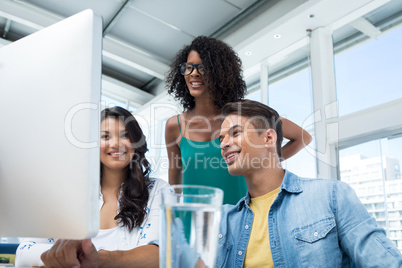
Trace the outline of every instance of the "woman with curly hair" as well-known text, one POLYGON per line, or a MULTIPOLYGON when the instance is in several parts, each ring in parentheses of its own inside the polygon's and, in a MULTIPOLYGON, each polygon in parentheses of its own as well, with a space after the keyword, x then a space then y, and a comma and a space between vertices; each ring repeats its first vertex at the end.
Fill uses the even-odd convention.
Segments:
MULTIPOLYGON (((169 184, 193 184, 217 187, 224 190, 224 203, 235 204, 248 192, 244 178, 233 177, 228 173, 226 164, 221 155, 218 137, 222 121, 221 110, 226 103, 239 101, 244 98, 247 90, 242 75, 242 65, 241 60, 233 49, 222 41, 204 36, 199 36, 177 53, 166 79, 166 85, 170 94, 180 101, 184 109, 183 113, 172 117, 167 121, 165 136, 169 161, 169 184)), ((304 130, 290 121, 282 118, 284 135, 289 141, 282 149, 282 159, 287 159, 311 142, 311 136, 304 130)))
POLYGON ((150 164, 144 156, 148 150, 145 137, 137 121, 130 112, 120 107, 114 107, 103 110, 101 114, 101 144, 100 148, 101 174, 100 182, 101 190, 99 197, 100 219, 100 229, 96 237, 92 238, 92 244, 87 240, 80 241, 72 240, 34 239, 27 238, 22 242, 17 250, 16 266, 24 267, 29 266, 42 266, 40 255, 46 267, 61 267, 87 264, 88 259, 82 257, 83 249, 94 249, 91 258, 98 263, 92 263, 89 267, 118 267, 122 265, 140 267, 158 267, 158 246, 152 243, 159 239, 159 212, 160 198, 157 194, 158 190, 169 185, 162 180, 149 177, 150 169, 150 164))

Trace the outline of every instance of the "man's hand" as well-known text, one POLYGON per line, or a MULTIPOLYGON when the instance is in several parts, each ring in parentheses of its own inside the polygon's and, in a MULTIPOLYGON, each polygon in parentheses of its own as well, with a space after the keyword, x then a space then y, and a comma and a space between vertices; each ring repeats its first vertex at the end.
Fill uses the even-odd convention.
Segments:
POLYGON ((47 268, 65 267, 74 268, 90 268, 99 267, 99 262, 98 253, 95 248, 90 239, 84 240, 57 240, 51 249, 45 252, 41 256, 41 258, 47 268))

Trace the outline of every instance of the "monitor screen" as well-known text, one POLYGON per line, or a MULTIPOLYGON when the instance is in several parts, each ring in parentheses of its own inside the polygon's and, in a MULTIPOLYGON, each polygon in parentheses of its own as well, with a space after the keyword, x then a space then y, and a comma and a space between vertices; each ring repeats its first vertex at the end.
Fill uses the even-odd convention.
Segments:
POLYGON ((96 236, 99 226, 99 177, 100 169, 99 146, 102 34, 102 19, 90 10, 86 10, 6 46, 0 49, 0 218, 0 236, 11 237, 47 237, 69 239, 79 239, 96 236))

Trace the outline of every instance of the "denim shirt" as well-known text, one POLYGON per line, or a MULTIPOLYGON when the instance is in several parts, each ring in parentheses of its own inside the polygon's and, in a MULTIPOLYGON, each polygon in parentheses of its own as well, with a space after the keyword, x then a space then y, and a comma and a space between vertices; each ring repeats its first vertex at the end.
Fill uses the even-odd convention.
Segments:
MULTIPOLYGON (((402 256, 394 244, 386 237, 384 229, 378 227, 374 218, 370 217, 366 209, 354 192, 347 184, 336 180, 300 178, 287 170, 278 194, 270 209, 268 217, 269 229, 269 239, 274 267, 289 267, 293 268, 302 267, 356 267, 373 267, 402 268, 402 256)), ((253 213, 249 206, 250 197, 248 194, 235 205, 224 205, 222 211, 222 219, 218 241, 218 247, 216 267, 243 267, 245 255, 251 231, 253 220, 253 213)))

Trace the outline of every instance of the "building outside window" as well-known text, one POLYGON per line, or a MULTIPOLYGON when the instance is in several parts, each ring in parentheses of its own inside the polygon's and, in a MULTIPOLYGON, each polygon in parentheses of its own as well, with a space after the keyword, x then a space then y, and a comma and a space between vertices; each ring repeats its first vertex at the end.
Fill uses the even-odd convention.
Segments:
POLYGON ((390 139, 386 138, 372 141, 345 148, 339 151, 339 171, 341 180, 349 184, 355 191, 357 195, 365 206, 372 217, 376 218, 378 225, 386 230, 388 236, 397 246, 402 253, 402 182, 400 168, 402 161, 402 137, 390 139))

